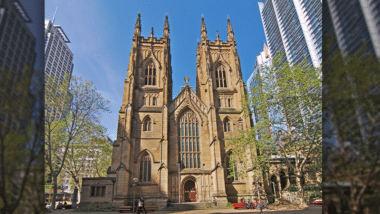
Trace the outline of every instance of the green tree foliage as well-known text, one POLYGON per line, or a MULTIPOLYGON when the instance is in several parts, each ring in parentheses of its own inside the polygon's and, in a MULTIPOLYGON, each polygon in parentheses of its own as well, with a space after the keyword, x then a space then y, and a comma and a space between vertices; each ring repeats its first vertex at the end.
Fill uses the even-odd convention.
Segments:
POLYGON ((258 123, 252 128, 248 130, 242 131, 235 136, 233 140, 228 143, 227 147, 234 148, 234 159, 243 161, 243 165, 242 170, 253 169, 256 175, 262 174, 264 181, 264 188, 269 195, 273 194, 268 186, 269 169, 271 166, 271 159, 276 158, 282 162, 276 166, 280 167, 284 166, 294 172, 296 176, 298 188, 302 195, 302 202, 304 202, 302 183, 301 180, 307 171, 321 172, 322 112, 322 88, 321 70, 313 67, 304 60, 302 63, 290 65, 286 62, 281 61, 283 55, 278 53, 272 62, 272 66, 264 66, 259 69, 262 71, 255 76, 255 86, 250 89, 250 93, 244 105, 248 116, 252 108, 258 123), (310 160, 313 163, 311 167, 307 164, 310 160))
POLYGON ((105 100, 96 90, 95 86, 89 81, 83 80, 79 77, 73 76, 69 82, 67 77, 63 79, 67 81, 60 85, 56 84, 55 79, 50 77, 46 78, 45 89, 45 162, 49 168, 49 172, 52 172, 53 184, 53 198, 52 203, 55 204, 58 183, 57 178, 61 171, 66 161, 71 144, 79 142, 83 142, 82 138, 86 139, 100 122, 100 113, 109 111, 108 106, 109 101, 105 100))
POLYGON ((91 141, 92 145, 93 151, 89 156, 91 159, 89 167, 90 167, 90 172, 92 177, 106 177, 108 168, 111 164, 112 160, 112 154, 113 148, 111 144, 103 138, 98 138, 91 141))
POLYGON ((38 95, 43 93, 43 87, 35 87, 33 81, 33 77, 37 78, 42 76, 39 71, 34 71, 30 66, 26 66, 21 73, 11 72, 3 70, 0 71, 0 98, 1 102, 0 109, 0 213, 40 213, 44 203, 43 196, 43 175, 37 172, 43 172, 43 125, 43 108, 36 105, 36 100, 41 101, 38 95))
MULTIPOLYGON (((324 180, 335 184, 335 191, 338 197, 343 201, 347 201, 351 213, 363 213, 362 206, 375 207, 378 209, 372 213, 379 213, 378 204, 380 197, 379 189, 380 169, 379 165, 380 157, 379 129, 380 125, 380 98, 379 94, 380 76, 380 61, 373 53, 369 52, 365 44, 361 49, 354 53, 344 55, 339 51, 332 53, 327 52, 323 54, 328 57, 323 66, 324 74, 323 86, 324 84, 323 95, 324 127, 326 127, 324 134, 325 155, 324 180), (347 195, 347 185, 350 193, 347 195), (343 186, 341 182, 347 184, 343 186)), ((333 38, 327 38, 323 49, 328 51, 333 42, 333 38)))

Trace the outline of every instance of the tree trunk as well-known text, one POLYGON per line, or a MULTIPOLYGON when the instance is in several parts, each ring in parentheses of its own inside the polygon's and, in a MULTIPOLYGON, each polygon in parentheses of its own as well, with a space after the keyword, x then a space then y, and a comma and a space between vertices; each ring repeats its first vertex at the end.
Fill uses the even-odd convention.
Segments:
POLYGON ((52 173, 53 179, 53 194, 52 203, 51 205, 54 211, 56 208, 55 204, 56 204, 57 188, 57 176, 59 176, 54 173, 52 173))
POLYGON ((264 189, 267 195, 268 196, 273 195, 272 189, 270 188, 269 183, 268 177, 266 172, 263 172, 263 181, 264 189))
POLYGON ((299 190, 300 196, 301 194, 300 201, 301 205, 304 205, 305 204, 304 191, 301 179, 302 175, 303 174, 297 173, 296 180, 297 178, 297 183, 299 190))

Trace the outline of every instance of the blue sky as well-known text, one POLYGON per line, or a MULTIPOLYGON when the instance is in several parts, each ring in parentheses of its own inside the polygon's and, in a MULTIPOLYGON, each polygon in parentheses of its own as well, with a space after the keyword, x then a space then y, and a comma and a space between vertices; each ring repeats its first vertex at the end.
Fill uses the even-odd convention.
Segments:
POLYGON ((189 84, 195 87, 196 69, 196 50, 197 40, 200 40, 201 16, 204 15, 207 32, 209 40, 215 40, 217 29, 221 40, 227 40, 227 17, 229 15, 234 32, 244 80, 246 83, 253 70, 256 57, 262 51, 265 37, 258 6, 258 0, 222 1, 157 1, 151 0, 147 1, 117 0, 107 1, 63 0, 45 0, 45 18, 52 20, 56 7, 58 7, 55 24, 62 27, 71 42, 68 46, 74 54, 74 66, 73 75, 80 76, 84 79, 93 81, 97 89, 110 103, 111 113, 103 114, 101 122, 108 130, 108 134, 112 140, 116 139, 118 112, 121 106, 124 80, 127 74, 128 62, 137 15, 140 9, 142 26, 142 36, 146 37, 150 36, 151 27, 154 27, 154 36, 158 38, 163 37, 163 27, 166 13, 169 19, 173 77, 173 96, 178 95, 181 85, 185 84, 184 77, 189 75, 190 79, 189 84))

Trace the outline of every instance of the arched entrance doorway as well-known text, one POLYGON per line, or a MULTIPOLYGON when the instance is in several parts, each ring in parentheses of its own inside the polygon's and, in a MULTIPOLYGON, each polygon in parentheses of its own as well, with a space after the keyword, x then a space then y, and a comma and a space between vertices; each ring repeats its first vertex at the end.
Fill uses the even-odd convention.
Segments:
POLYGON ((277 196, 275 197, 279 197, 279 189, 277 179, 278 178, 274 175, 273 175, 270 180, 271 180, 270 185, 271 183, 272 192, 277 196))
POLYGON ((287 184, 287 178, 285 172, 281 171, 280 174, 281 189, 284 190, 286 188, 287 184))
POLYGON ((196 200, 196 193, 195 182, 193 180, 189 179, 184 184, 184 201, 187 202, 195 202, 196 200))

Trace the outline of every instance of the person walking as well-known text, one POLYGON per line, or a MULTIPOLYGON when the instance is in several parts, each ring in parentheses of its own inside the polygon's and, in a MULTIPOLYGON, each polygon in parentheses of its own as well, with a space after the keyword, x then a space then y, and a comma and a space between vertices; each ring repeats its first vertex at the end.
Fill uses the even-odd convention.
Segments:
POLYGON ((145 213, 146 214, 147 213, 146 209, 145 211, 144 200, 142 196, 139 201, 139 207, 138 205, 139 210, 138 208, 138 212, 139 214, 141 210, 141 213, 143 209, 145 213))

